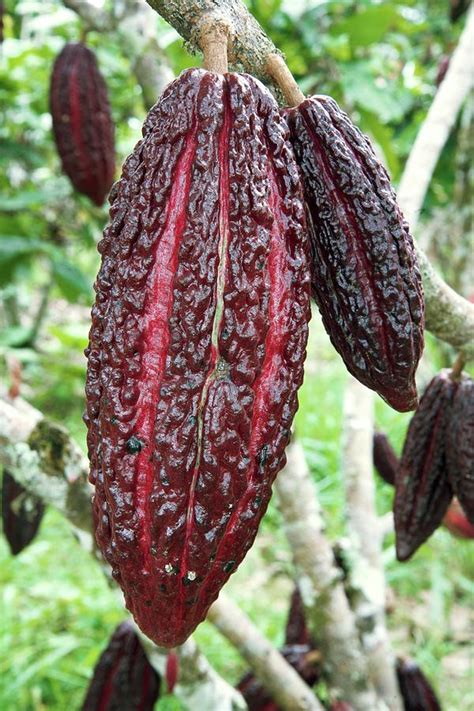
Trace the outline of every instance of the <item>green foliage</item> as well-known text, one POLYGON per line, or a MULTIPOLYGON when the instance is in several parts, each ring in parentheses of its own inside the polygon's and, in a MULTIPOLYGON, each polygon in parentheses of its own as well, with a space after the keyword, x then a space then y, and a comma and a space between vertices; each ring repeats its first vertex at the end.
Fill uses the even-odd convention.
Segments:
MULTIPOLYGON (((0 319, 0 376, 7 375, 5 362, 13 357, 22 363, 22 393, 50 417, 65 424, 83 447, 85 435, 83 423, 85 358, 93 280, 98 268, 97 246, 107 214, 76 193, 62 173, 52 138, 48 101, 51 64, 65 42, 80 39, 81 21, 58 0, 6 2, 5 39, 0 55, 0 319), (50 307, 40 310, 46 294, 50 307)), ((305 93, 330 93, 373 139, 396 181, 435 92, 435 79, 440 59, 453 48, 462 27, 448 23, 447 0, 307 0, 248 0, 247 4, 283 52, 305 93)), ((108 586, 95 561, 80 549, 65 522, 50 509, 36 541, 17 558, 10 558, 4 541, 0 542, 0 575, 5 613, 0 622, 0 707, 6 711, 61 711, 65 708, 79 709, 92 669, 112 630, 125 617, 119 595, 108 586)), ((456 541, 444 530, 439 530, 408 564, 396 563, 392 539, 384 551, 389 581, 398 599, 395 613, 389 618, 393 629, 408 631, 402 638, 397 634, 400 652, 411 653, 438 684, 447 709, 474 705, 467 672, 449 676, 441 661, 461 647, 453 631, 453 617, 465 608, 473 591, 474 564, 468 542, 456 541), (412 620, 415 602, 430 617, 426 626, 412 620)), ((302 441, 327 518, 329 536, 334 538, 345 532, 340 460, 342 404, 346 373, 314 314, 306 377, 295 427, 302 441)), ((281 645, 290 589, 291 560, 276 504, 272 500, 254 548, 227 585, 230 592, 271 640, 281 645)), ((87 41, 97 53, 99 65, 108 85, 116 131, 118 168, 139 137, 145 111, 133 70, 115 38, 90 32, 87 41)), ((456 129, 442 154, 425 207, 425 217, 444 209, 451 201, 456 177, 454 167, 458 133, 456 129)), ((207 622, 197 630, 197 638, 214 665, 234 683, 245 670, 245 663, 207 622)), ((175 73, 196 63, 164 22, 156 18, 157 36, 175 73)), ((388 432, 395 446, 400 449, 410 415, 398 415, 379 400, 376 409, 378 427, 388 432)), ((425 382, 438 369, 452 361, 452 351, 429 338, 420 378, 425 382)), ((377 480, 377 504, 380 514, 390 510, 393 490, 377 480)), ((158 711, 176 711, 181 708, 174 696, 167 696, 157 706, 158 711)))

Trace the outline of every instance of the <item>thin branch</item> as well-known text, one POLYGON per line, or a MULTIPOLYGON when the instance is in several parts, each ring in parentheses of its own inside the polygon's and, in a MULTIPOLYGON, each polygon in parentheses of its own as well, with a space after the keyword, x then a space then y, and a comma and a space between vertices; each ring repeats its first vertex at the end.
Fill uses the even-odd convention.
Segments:
POLYGON ((374 405, 374 393, 351 377, 347 385, 344 408, 343 463, 349 534, 355 555, 351 554, 350 578, 351 598, 358 622, 363 648, 366 654, 371 678, 378 693, 391 711, 402 711, 403 705, 399 693, 395 670, 395 660, 387 633, 385 614, 385 581, 382 557, 382 541, 380 524, 376 512, 374 483, 372 461, 374 405))
POLYGON ((224 636, 228 640, 233 644, 240 653, 248 662, 256 676, 263 684, 279 708, 289 711, 323 711, 323 708, 311 690, 293 668, 288 664, 284 658, 259 631, 243 611, 222 592, 219 597, 209 610, 208 618, 224 636))
POLYGON ((295 439, 287 449, 287 465, 277 478, 275 486, 280 510, 283 516, 285 530, 291 549, 309 625, 321 648, 324 661, 324 671, 330 687, 357 711, 371 711, 386 709, 385 704, 378 700, 369 678, 366 660, 360 644, 355 617, 349 606, 330 543, 323 532, 323 524, 320 507, 301 444, 295 439))
MULTIPOLYGON (((474 82, 474 8, 470 8, 465 27, 458 44, 451 57, 447 73, 436 94, 426 117, 420 129, 405 167, 398 190, 398 197, 401 208, 413 231, 415 230, 424 201, 432 176, 442 150, 456 120, 459 111, 474 82)), ((450 343, 456 348, 463 351, 468 359, 474 359, 474 306, 460 296, 444 282, 434 270, 424 252, 418 246, 417 251, 423 278, 426 306, 426 327, 437 337, 450 343)))

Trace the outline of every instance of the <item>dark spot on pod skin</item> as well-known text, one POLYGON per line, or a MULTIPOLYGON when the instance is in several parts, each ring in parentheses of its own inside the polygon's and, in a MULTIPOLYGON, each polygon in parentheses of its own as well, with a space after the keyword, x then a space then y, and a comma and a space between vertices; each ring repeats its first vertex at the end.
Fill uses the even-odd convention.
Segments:
POLYGON ((110 422, 113 426, 114 425, 118 423, 118 417, 117 419, 114 415, 113 417, 111 417, 110 422))
POLYGON ((135 454, 139 453, 142 449, 145 444, 133 434, 126 443, 126 448, 129 454, 135 454))
POLYGON ((235 562, 234 560, 230 560, 223 564, 223 571, 226 573, 231 572, 235 564, 235 562))
POLYGON ((261 450, 259 455, 258 460, 259 467, 264 467, 268 459, 269 453, 270 453, 270 449, 269 445, 264 445, 261 450))

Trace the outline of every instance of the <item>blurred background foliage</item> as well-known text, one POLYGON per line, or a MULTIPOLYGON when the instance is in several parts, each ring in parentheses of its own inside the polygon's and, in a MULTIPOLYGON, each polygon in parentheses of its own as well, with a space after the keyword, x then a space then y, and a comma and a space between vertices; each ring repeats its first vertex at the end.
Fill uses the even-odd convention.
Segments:
MULTIPOLYGON (((21 394, 52 418, 65 424, 83 447, 86 438, 81 418, 84 404, 85 349, 93 282, 99 263, 96 247, 108 214, 74 191, 62 172, 52 138, 48 99, 51 66, 63 43, 80 39, 82 22, 58 0, 6 0, 0 64, 0 374, 8 385, 12 363, 22 364, 21 394)), ((399 178, 411 146, 434 95, 439 68, 457 42, 464 21, 451 18, 463 0, 247 0, 250 9, 283 52, 304 93, 330 93, 374 141, 395 182, 399 178)), ((109 588, 95 562, 79 549, 65 522, 50 509, 35 542, 17 558, 11 558, 2 539, 0 549, 3 608, 0 645, 0 709, 28 711, 78 709, 93 666, 114 627, 124 616, 118 595, 109 588)), ((390 621, 396 650, 415 656, 436 685, 446 710, 474 707, 472 680, 473 660, 469 648, 469 600, 473 594, 474 562, 469 542, 455 540, 441 528, 408 564, 396 564, 392 539, 388 538, 384 555, 394 599, 390 621)), ((327 517, 328 533, 334 538, 344 532, 344 507, 340 475, 340 441, 345 372, 314 313, 305 382, 301 394, 297 424, 327 517)), ((464 295, 469 296, 469 255, 472 233, 472 166, 468 158, 473 142, 473 100, 467 102, 438 164, 423 211, 419 236, 445 278, 464 295)), ((282 643, 292 564, 276 506, 272 501, 254 548, 227 588, 272 640, 282 643)), ((129 61, 113 35, 89 33, 87 38, 107 82, 116 129, 117 170, 138 139, 146 109, 129 61)), ((245 668, 240 658, 206 622, 197 631, 197 639, 218 669, 234 683, 245 668)), ((187 54, 178 35, 157 17, 157 37, 175 74, 201 60, 187 54)), ((436 371, 454 360, 452 350, 428 337, 427 351, 418 373, 421 388, 436 371)), ((377 423, 400 449, 409 417, 396 413, 377 401, 377 423)), ((377 481, 380 514, 391 508, 392 489, 377 481)), ((180 708, 170 697, 160 702, 158 709, 180 708)))

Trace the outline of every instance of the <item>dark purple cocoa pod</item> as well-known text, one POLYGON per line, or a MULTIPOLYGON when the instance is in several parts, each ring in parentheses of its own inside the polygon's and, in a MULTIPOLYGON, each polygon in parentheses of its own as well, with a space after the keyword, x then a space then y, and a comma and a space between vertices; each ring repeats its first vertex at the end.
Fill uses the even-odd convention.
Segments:
POLYGON ((450 55, 444 55, 441 59, 439 63, 436 77, 435 82, 438 88, 444 79, 448 69, 450 62, 450 55))
MULTIPOLYGON (((296 644, 283 647, 280 651, 286 660, 298 673, 308 686, 313 686, 320 677, 320 654, 309 645, 305 644, 296 644)), ((249 711, 281 711, 281 707, 273 701, 271 696, 266 690, 262 683, 254 676, 252 672, 248 672, 240 681, 236 687, 240 692, 246 701, 249 711)))
POLYGON ((300 182, 286 127, 273 97, 258 81, 247 75, 213 73, 191 68, 167 88, 145 122, 143 138, 125 164, 122 177, 111 193, 110 222, 99 248, 102 255, 88 351, 87 406, 88 445, 95 496, 96 539, 125 595, 126 603, 143 631, 160 646, 181 644, 205 617, 207 610, 252 544, 271 495, 272 481, 285 462, 285 450, 297 404, 297 390, 302 381, 310 307, 309 270, 300 182))
POLYGON ((53 68, 50 89, 50 107, 53 123, 53 133, 63 169, 77 191, 86 195, 97 205, 102 205, 113 183, 115 162, 114 129, 105 82, 98 68, 95 56, 91 50, 81 43, 72 43, 66 45, 56 59, 53 68))
POLYGON ((399 459, 392 446, 386 434, 377 430, 373 437, 373 464, 378 473, 385 482, 391 485, 395 484, 397 469, 399 465, 399 459))
POLYGON ((2 513, 3 531, 12 555, 18 555, 36 536, 44 514, 45 508, 42 501, 29 492, 13 478, 6 468, 3 473, 2 488, 2 513))
POLYGON ((301 645, 310 644, 310 633, 306 623, 304 608, 299 587, 295 586, 294 590, 291 597, 290 608, 287 621, 285 635, 285 645, 301 645))
POLYGON ((396 668, 400 692, 403 700, 405 711, 441 711, 441 707, 439 702, 433 689, 417 664, 413 660, 399 658, 397 661, 397 668, 396 668))
POLYGON ((470 523, 474 525, 474 380, 464 374, 458 385, 454 398, 447 425, 446 442, 446 454, 448 478, 455 493, 470 523))
POLYGON ((401 561, 408 559, 441 523, 453 496, 453 491, 447 475, 446 450, 445 444, 447 425, 451 416, 451 405, 457 385, 450 377, 449 371, 443 371, 432 379, 420 401, 419 406, 410 422, 395 482, 396 489, 394 512, 397 558, 401 561))
POLYGON ((315 96, 284 112, 289 123, 292 140, 303 177, 309 235, 312 252, 312 289, 327 332, 349 371, 363 384, 376 391, 396 410, 407 411, 417 407, 417 395, 414 377, 423 346, 424 307, 422 285, 412 238, 398 206, 387 173, 377 158, 370 143, 330 97, 315 96))
POLYGON ((126 621, 118 626, 110 639, 108 646, 101 655, 97 663, 81 711, 152 711, 160 694, 160 678, 148 661, 138 636, 130 623, 126 621))

